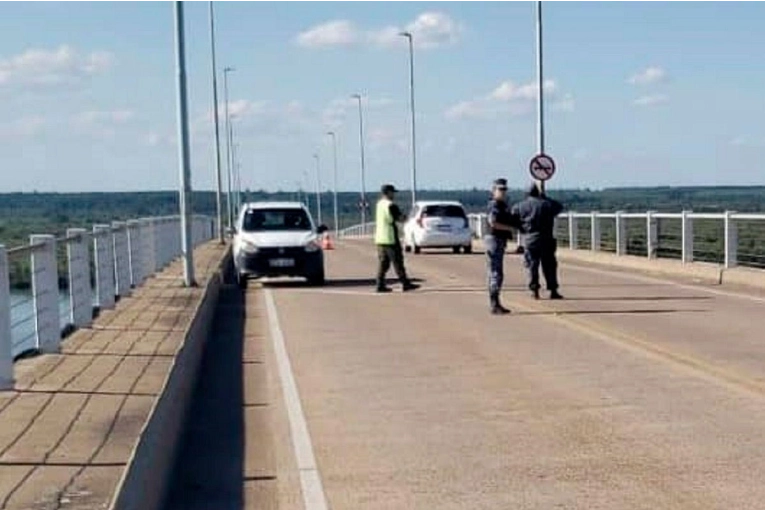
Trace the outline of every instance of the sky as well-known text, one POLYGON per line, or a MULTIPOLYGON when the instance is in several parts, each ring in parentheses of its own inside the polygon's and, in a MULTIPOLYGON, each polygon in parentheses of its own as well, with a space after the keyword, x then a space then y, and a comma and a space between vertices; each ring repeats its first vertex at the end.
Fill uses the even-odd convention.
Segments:
MULTIPOLYGON (((229 103, 243 188, 275 190, 315 189, 318 181, 314 154, 318 152, 321 189, 333 187, 333 152, 329 129, 337 133, 339 190, 360 189, 358 111, 351 94, 362 93, 368 191, 387 181, 407 189, 411 170, 408 49, 398 31, 409 30, 414 37, 418 180, 420 188, 486 188, 495 177, 507 177, 515 188, 529 182, 528 161, 536 152, 535 4, 531 2, 215 2, 220 111, 224 105, 222 68, 229 65, 229 103)), ((549 188, 678 185, 762 185, 765 150, 765 31, 765 4, 758 2, 544 2, 545 125, 546 151, 558 164, 549 188)), ((0 191, 118 191, 176 189, 179 181, 173 11, 170 2, 2 2, 0 10, 0 191)), ((184 3, 193 188, 213 190, 215 168, 208 2, 184 3)))

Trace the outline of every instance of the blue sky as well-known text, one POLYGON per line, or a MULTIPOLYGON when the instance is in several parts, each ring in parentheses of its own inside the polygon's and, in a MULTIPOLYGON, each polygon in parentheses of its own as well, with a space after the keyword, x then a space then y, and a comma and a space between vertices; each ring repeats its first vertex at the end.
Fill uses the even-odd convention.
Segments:
MULTIPOLYGON (((358 115, 349 94, 364 92, 369 190, 389 180, 405 188, 409 181, 408 54, 403 40, 392 35, 404 27, 415 33, 419 173, 421 187, 485 187, 495 176, 506 176, 519 188, 527 182, 527 162, 535 150, 535 90, 534 3, 523 2, 267 3, 216 3, 219 67, 232 65, 230 96, 244 187, 293 190, 300 181, 315 187, 313 153, 320 150, 323 185, 331 184, 331 148, 325 132, 333 128, 338 134, 340 189, 359 189, 358 115)), ((765 5, 758 2, 648 2, 614 3, 547 2, 544 9, 547 148, 560 167, 550 187, 601 187, 625 185, 685 185, 762 184, 765 149, 765 68, 763 61, 765 5)), ((2 3, 0 21, 0 191, 72 191, 170 189, 178 185, 172 9, 171 3, 2 3)), ((186 3, 187 54, 194 188, 212 189, 213 153, 207 2, 186 3)))

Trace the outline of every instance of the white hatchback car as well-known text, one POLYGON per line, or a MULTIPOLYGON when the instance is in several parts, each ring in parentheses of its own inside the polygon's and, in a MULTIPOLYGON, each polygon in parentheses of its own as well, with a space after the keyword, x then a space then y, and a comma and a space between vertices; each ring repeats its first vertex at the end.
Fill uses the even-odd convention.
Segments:
POLYGON ((461 203, 448 201, 424 201, 416 202, 404 227, 404 245, 406 250, 419 254, 422 248, 450 248, 457 254, 462 250, 466 253, 472 253, 472 234, 465 210, 461 203))
POLYGON ((297 202, 260 202, 244 204, 238 217, 233 237, 233 257, 237 280, 242 287, 246 286, 248 277, 266 277, 277 276, 304 277, 313 285, 322 285, 325 281, 324 259, 320 237, 328 228, 323 225, 317 227, 304 204, 297 202))

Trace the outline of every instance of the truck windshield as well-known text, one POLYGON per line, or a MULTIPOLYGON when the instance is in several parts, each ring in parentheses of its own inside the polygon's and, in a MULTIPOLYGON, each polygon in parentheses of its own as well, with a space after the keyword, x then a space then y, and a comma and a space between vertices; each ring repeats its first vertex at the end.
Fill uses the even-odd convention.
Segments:
POLYGON ((312 231, 312 226, 311 221, 304 210, 300 209, 254 209, 246 211, 243 219, 242 230, 244 232, 292 231, 312 231))

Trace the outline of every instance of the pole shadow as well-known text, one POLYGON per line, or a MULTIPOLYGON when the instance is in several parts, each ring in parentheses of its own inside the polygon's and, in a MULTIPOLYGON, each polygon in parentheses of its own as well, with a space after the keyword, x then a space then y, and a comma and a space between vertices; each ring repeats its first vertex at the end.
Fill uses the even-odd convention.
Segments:
POLYGON ((212 333, 207 342, 189 414, 189 419, 185 426, 164 510, 241 510, 244 506, 243 477, 245 466, 243 354, 244 330, 244 294, 234 285, 223 285, 217 305, 212 333))

